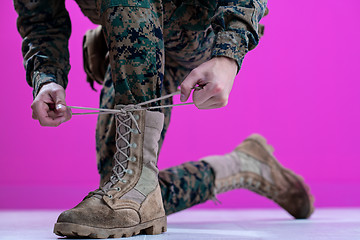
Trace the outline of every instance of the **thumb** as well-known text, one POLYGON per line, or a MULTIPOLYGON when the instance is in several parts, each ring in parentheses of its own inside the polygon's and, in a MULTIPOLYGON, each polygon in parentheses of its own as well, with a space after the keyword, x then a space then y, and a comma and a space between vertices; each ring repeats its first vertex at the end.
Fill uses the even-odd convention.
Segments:
POLYGON ((53 98, 55 99, 55 107, 58 112, 65 112, 66 110, 65 94, 64 91, 63 91, 59 90, 61 91, 56 91, 54 94, 53 98))
POLYGON ((195 73, 191 72, 190 73, 183 81, 181 85, 181 94, 180 101, 183 102, 187 101, 190 95, 192 89, 197 83, 199 79, 195 73))
POLYGON ((58 103, 57 103, 55 107, 58 113, 59 112, 65 112, 66 110, 66 104, 58 103))

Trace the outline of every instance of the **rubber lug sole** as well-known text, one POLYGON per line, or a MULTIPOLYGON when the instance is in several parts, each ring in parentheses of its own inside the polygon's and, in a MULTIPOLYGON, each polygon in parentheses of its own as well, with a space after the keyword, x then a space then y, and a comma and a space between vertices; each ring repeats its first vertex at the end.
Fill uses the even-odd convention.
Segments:
POLYGON ((83 225, 71 223, 56 223, 54 229, 54 233, 59 236, 64 236, 74 238, 94 238, 98 239, 113 238, 118 238, 129 237, 141 234, 148 235, 155 235, 163 233, 167 231, 167 220, 165 215, 164 217, 153 220, 145 223, 139 224, 135 226, 124 228, 111 228, 113 229, 100 228, 83 225))

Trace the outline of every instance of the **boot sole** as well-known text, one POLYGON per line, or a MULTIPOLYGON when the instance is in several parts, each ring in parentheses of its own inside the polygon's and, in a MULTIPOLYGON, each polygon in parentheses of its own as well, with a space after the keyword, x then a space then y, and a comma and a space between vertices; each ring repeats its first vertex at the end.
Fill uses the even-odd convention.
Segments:
POLYGON ((155 235, 163 233, 167 231, 167 220, 166 216, 147 222, 139 224, 135 226, 123 228, 111 228, 113 229, 100 228, 83 225, 71 223, 56 223, 54 227, 54 233, 59 236, 64 236, 68 237, 81 238, 85 237, 90 238, 104 239, 105 238, 117 238, 130 237, 136 235, 142 234, 147 235, 155 235))
POLYGON ((296 179, 302 190, 305 195, 309 196, 308 199, 307 205, 303 211, 298 215, 300 216, 293 216, 297 219, 306 219, 310 217, 314 211, 314 207, 313 203, 315 198, 311 195, 310 190, 304 182, 303 178, 292 171, 288 169, 281 165, 279 161, 277 160, 273 154, 274 150, 272 146, 268 144, 266 139, 260 135, 256 134, 252 134, 247 140, 249 140, 255 142, 264 148, 268 153, 271 157, 273 161, 278 167, 287 172, 296 179))

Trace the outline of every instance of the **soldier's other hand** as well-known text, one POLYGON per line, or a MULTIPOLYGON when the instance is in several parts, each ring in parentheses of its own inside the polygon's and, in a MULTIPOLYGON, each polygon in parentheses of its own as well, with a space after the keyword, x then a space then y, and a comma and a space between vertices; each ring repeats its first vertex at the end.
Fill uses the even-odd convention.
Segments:
POLYGON ((32 110, 32 118, 39 121, 41 126, 49 126, 54 127, 58 126, 62 123, 69 120, 71 117, 71 110, 66 107, 65 96, 65 91, 62 86, 55 83, 49 83, 42 86, 38 94, 34 100, 31 106, 32 110))
POLYGON ((225 57, 215 57, 210 60, 203 63, 193 70, 190 73, 184 80, 181 85, 181 101, 184 102, 189 98, 191 91, 197 85, 203 89, 193 91, 193 100, 197 108, 202 109, 210 109, 223 107, 227 105, 230 92, 232 88, 237 72, 238 65, 235 60, 225 57))

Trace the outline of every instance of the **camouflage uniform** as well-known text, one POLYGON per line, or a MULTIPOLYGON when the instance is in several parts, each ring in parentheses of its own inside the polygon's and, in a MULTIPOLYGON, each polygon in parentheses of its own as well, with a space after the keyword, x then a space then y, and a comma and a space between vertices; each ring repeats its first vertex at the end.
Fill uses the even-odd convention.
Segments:
MULTIPOLYGON (((182 81, 191 70, 213 57, 224 56, 234 59, 240 68, 246 53, 257 45, 259 40, 259 22, 265 12, 267 0, 114 0, 76 0, 84 14, 93 22, 102 25, 110 61, 104 79, 100 99, 100 108, 112 108, 117 104, 139 103, 175 91, 182 81)), ((44 83, 55 82, 66 88, 69 69, 68 39, 71 32, 71 23, 63 0, 14 0, 15 8, 19 15, 17 28, 24 39, 22 48, 27 81, 33 88, 34 98, 44 83)), ((173 213, 205 201, 213 196, 214 174, 207 163, 200 161, 186 163, 160 172, 159 176, 166 213, 173 213)), ((98 167, 103 182, 107 179, 112 168, 115 140, 115 123, 112 115, 99 115, 96 134, 96 144, 98 167)), ((164 109, 164 113, 166 118, 161 143, 169 124, 171 109, 164 109)), ((172 103, 171 99, 165 103, 172 103)))

